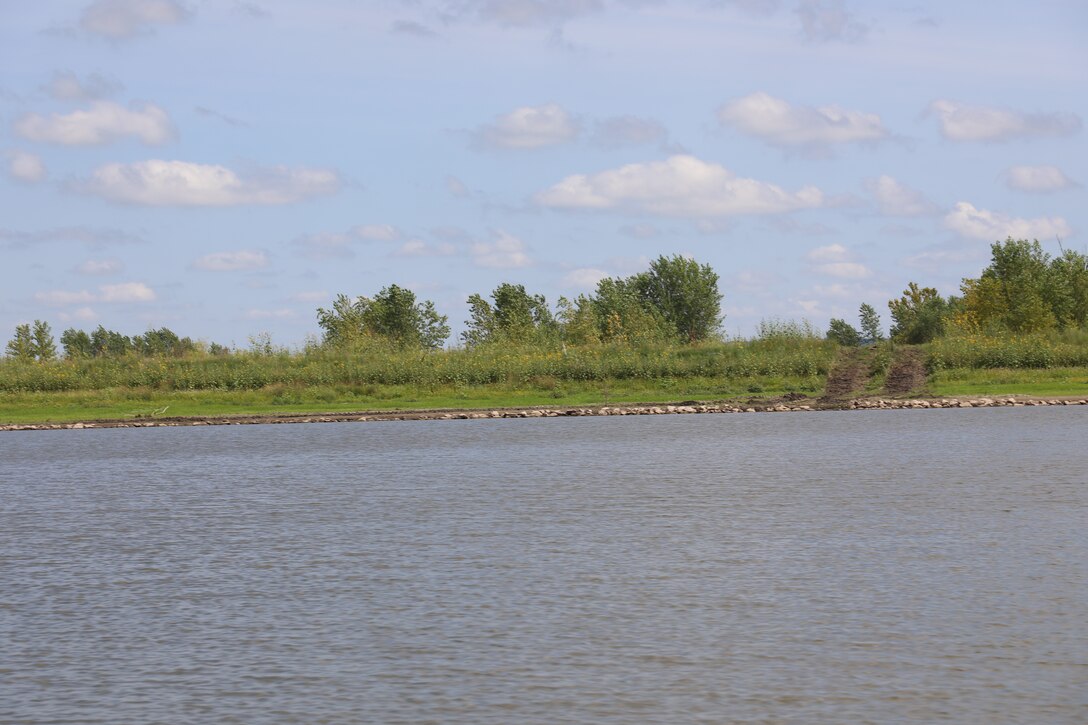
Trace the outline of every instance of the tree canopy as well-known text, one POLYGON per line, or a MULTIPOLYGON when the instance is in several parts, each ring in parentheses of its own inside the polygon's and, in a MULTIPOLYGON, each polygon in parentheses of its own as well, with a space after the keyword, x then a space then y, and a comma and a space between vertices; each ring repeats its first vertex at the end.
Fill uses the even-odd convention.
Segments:
POLYGON ((368 340, 380 340, 401 348, 439 349, 450 334, 446 316, 438 314, 432 301, 417 302, 415 294, 409 290, 394 284, 384 288, 372 298, 360 296, 353 300, 343 294, 338 295, 331 309, 317 308, 318 325, 323 329, 323 341, 330 345, 348 345, 368 340))

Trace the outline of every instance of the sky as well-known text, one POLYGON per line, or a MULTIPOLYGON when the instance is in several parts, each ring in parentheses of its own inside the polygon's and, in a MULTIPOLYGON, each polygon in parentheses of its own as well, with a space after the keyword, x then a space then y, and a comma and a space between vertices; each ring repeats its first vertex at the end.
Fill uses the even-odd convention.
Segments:
POLYGON ((372 296, 390 283, 408 287, 449 317, 454 343, 468 316, 466 297, 511 281, 554 301, 592 291, 600 278, 641 272, 659 255, 688 255, 718 272, 728 336, 751 336, 763 319, 806 320, 823 329, 833 316, 856 324, 859 303, 873 303, 888 324, 886 303, 914 280, 950 295, 987 265, 990 244, 1007 237, 1037 239, 1054 255, 1063 247, 1088 251, 1088 143, 1088 3, 1078 0, 960 2, 809 0, 121 0, 26 2, 0 0, 0 337, 9 338, 17 324, 43 318, 59 331, 102 325, 129 335, 164 326, 195 339, 242 347, 259 334, 292 348, 319 334, 315 312, 339 294, 372 296))

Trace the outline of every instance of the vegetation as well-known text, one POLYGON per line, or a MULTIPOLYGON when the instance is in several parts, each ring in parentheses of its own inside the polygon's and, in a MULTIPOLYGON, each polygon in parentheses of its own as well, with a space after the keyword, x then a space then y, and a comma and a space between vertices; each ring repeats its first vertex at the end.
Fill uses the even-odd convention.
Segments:
POLYGON ((917 345, 935 391, 1017 385, 1067 386, 1088 384, 1082 373, 1088 366, 1088 258, 1070 250, 1051 260, 1038 243, 1011 239, 992 245, 992 261, 977 279, 964 279, 959 297, 943 298, 936 289, 911 282, 901 297, 888 303, 892 321, 890 339, 885 341, 878 313, 869 303, 859 306, 860 330, 843 319, 833 319, 825 337, 806 322, 764 320, 754 340, 722 340, 718 276, 710 267, 684 257, 659 257, 640 275, 601 280, 594 294, 559 300, 553 311, 545 298, 517 284, 501 283, 489 296, 471 295, 463 347, 443 348, 450 328, 433 304, 394 284, 371 297, 339 295, 330 308, 316 310, 322 339, 294 352, 276 348, 267 334, 252 338, 248 351, 195 342, 164 327, 130 336, 100 326, 89 333, 69 327, 59 337, 64 356, 59 357, 49 324, 42 321, 18 325, 0 364, 0 421, 33 415, 27 405, 55 416, 86 417, 89 409, 107 415, 139 401, 154 411, 168 405, 174 415, 189 410, 282 411, 521 404, 525 401, 573 403, 820 392, 840 349, 868 346, 869 388, 880 383, 899 345, 917 345))

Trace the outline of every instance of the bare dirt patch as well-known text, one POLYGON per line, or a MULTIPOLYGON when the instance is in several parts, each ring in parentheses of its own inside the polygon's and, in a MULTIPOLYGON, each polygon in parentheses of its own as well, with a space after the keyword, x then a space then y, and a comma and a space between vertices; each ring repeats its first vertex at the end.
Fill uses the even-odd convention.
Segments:
POLYGON ((924 388, 927 381, 927 376, 922 355, 919 350, 911 348, 898 348, 893 359, 885 380, 884 393, 890 395, 905 395, 924 388))
POLYGON ((820 400, 821 404, 834 404, 855 396, 859 391, 863 390, 870 376, 870 359, 869 351, 862 349, 846 350, 829 373, 824 394, 820 400))

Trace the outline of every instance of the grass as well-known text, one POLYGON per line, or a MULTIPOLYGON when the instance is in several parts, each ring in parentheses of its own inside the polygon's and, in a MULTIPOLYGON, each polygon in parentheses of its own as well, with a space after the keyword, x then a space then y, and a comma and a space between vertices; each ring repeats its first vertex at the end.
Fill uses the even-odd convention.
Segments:
POLYGON ((936 396, 986 396, 1009 395, 1048 396, 1088 396, 1088 367, 1061 367, 1041 369, 994 368, 978 369, 959 368, 939 371, 930 375, 929 387, 936 396))
POLYGON ((392 410, 519 407, 540 406, 584 406, 615 403, 644 403, 771 397, 799 390, 813 395, 822 389, 822 379, 809 377, 760 376, 733 381, 703 377, 655 380, 613 380, 560 384, 545 380, 532 385, 491 385, 422 387, 411 385, 375 386, 292 386, 274 385, 255 390, 229 391, 166 391, 148 388, 111 388, 106 390, 8 393, 0 395, 0 424, 88 421, 92 420, 183 416, 187 417, 392 410))

